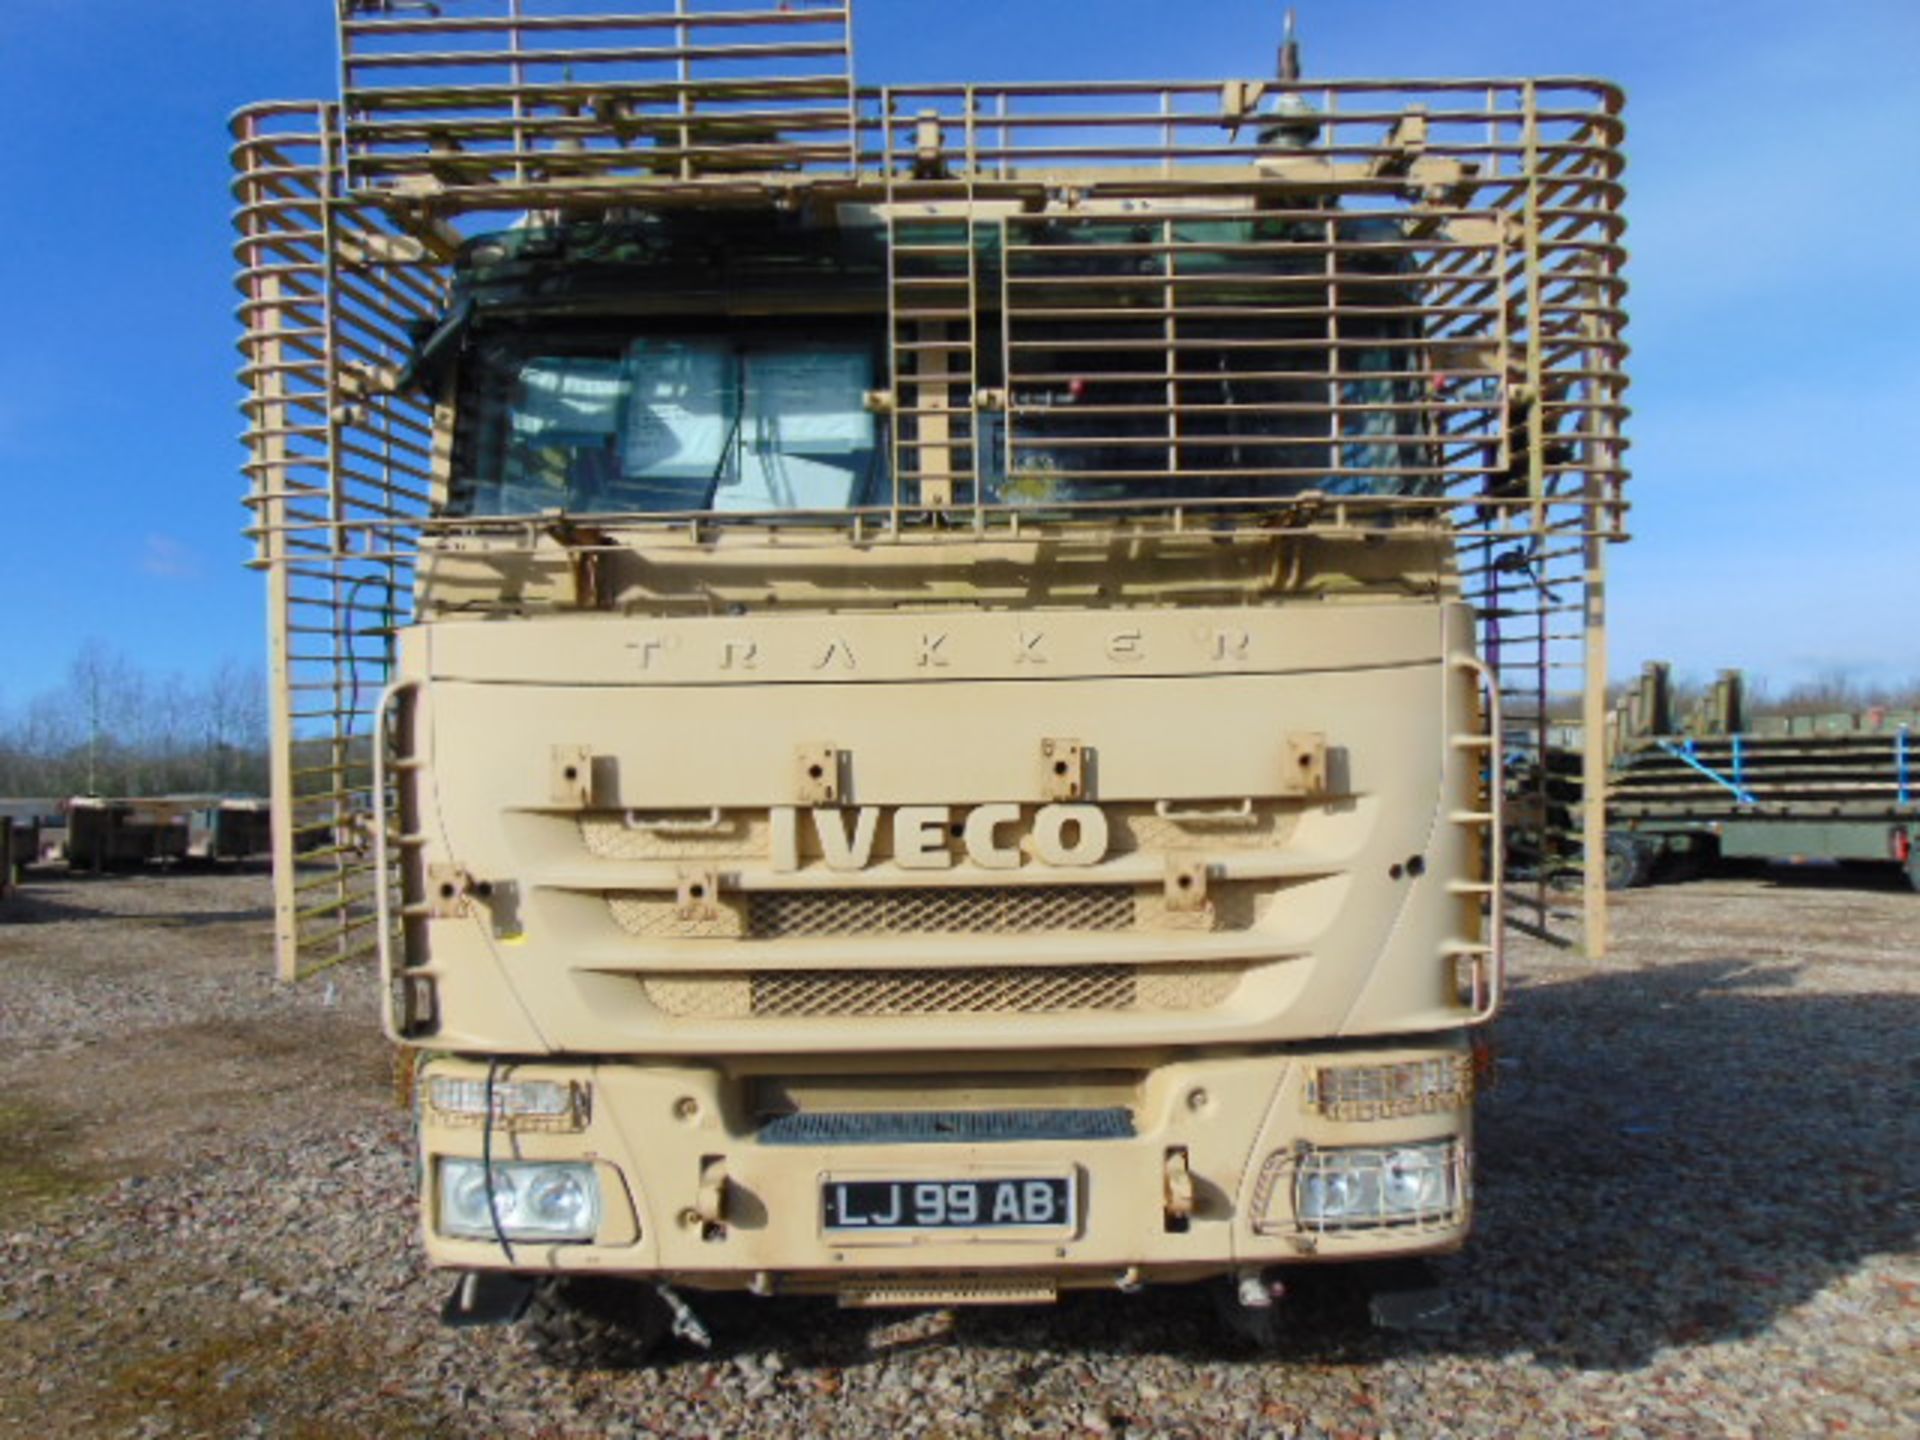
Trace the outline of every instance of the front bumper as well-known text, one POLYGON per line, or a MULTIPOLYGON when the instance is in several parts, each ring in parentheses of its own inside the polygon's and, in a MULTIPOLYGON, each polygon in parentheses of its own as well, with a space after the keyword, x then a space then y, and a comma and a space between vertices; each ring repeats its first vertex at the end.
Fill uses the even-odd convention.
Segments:
MULTIPOLYGON (((1266 1265, 1403 1256, 1456 1249, 1470 1226, 1471 1076, 1464 1033, 1411 1045, 1161 1057, 1103 1072, 1126 1096, 1126 1126, 1100 1137, 932 1140, 873 1137, 890 1128, 825 1126, 820 1141, 773 1143, 756 1108, 764 1076, 720 1065, 646 1062, 500 1064, 497 1077, 590 1085, 592 1098, 572 1123, 494 1128, 492 1159, 591 1161, 601 1182, 599 1232, 587 1243, 511 1242, 454 1238, 443 1233, 436 1176, 443 1158, 482 1156, 480 1119, 421 1108, 421 1196, 428 1258, 446 1268, 645 1275, 696 1288, 873 1295, 895 1285, 903 1296, 945 1294, 933 1281, 963 1277, 986 1299, 998 1283, 1009 1298, 1043 1298, 1060 1289, 1185 1280, 1266 1265), (1070 1177, 1076 1211, 1061 1225, 1023 1230, 828 1230, 822 1184, 864 1178, 922 1181, 1035 1176, 1070 1177), (1449 1141, 1449 1201, 1418 1216, 1349 1226, 1305 1223, 1296 1215, 1297 1176, 1334 1148, 1387 1149, 1449 1141), (1424 1060, 1460 1066, 1467 1090, 1422 1113, 1339 1119, 1316 1103, 1320 1068, 1424 1060)), ((946 1057, 916 1097, 905 1062, 837 1083, 881 1097, 849 1108, 923 1113, 956 1059, 946 1057)), ((1088 1087, 1051 1072, 1000 1071, 992 1088, 999 1113, 1085 1097, 1088 1087)), ((421 1068, 422 1095, 436 1075, 484 1081, 485 1062, 439 1058, 421 1068)))

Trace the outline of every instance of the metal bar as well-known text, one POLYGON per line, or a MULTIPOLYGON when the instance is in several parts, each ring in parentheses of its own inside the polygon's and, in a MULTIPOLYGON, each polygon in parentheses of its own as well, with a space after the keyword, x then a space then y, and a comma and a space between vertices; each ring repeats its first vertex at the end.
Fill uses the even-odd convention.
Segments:
POLYGON ((1483 1023, 1495 1017, 1503 997, 1505 974, 1505 859, 1506 847, 1504 814, 1505 760, 1501 738, 1503 732, 1502 705, 1497 674, 1487 662, 1471 656, 1454 656, 1453 665, 1470 673, 1476 680, 1486 708, 1486 783, 1488 811, 1470 821, 1482 827, 1486 836, 1487 893, 1486 926, 1482 942, 1486 963, 1486 989, 1483 1001, 1477 994, 1469 1024, 1483 1023))
POLYGON ((507 17, 455 16, 371 20, 343 18, 341 24, 347 34, 372 37, 423 34, 487 34, 511 30, 522 34, 561 31, 634 30, 674 28, 677 32, 685 22, 677 17, 682 14, 698 28, 740 28, 812 24, 846 24, 851 12, 844 8, 782 8, 737 11, 679 12, 675 15, 648 15, 640 14, 527 16, 516 9, 507 17))
POLYGON ((1684 745, 1677 745, 1667 739, 1655 739, 1653 743, 1660 750, 1711 780, 1716 785, 1732 793, 1741 804, 1750 805, 1758 803, 1754 795, 1744 788, 1735 780, 1727 777, 1698 759, 1691 749, 1691 741, 1684 745))
MULTIPOLYGON (((268 568, 267 623, 269 682, 269 780, 276 972, 282 980, 292 979, 296 968, 296 906, 292 891, 295 831, 291 765, 293 726, 286 625, 290 579, 285 563, 285 499, 268 496, 255 499, 265 523, 259 537, 258 555, 268 568)), ((284 410, 285 380, 279 365, 279 343, 273 332, 282 281, 276 272, 253 277, 250 293, 260 316, 258 328, 250 328, 245 348, 260 370, 255 384, 256 420, 248 443, 255 465, 271 470, 284 463, 284 442, 273 422, 284 410)), ((240 121, 249 134, 256 120, 248 115, 240 121)), ((254 252, 243 244, 250 260, 254 252)))
MULTIPOLYGON (((570 66, 595 64, 760 60, 778 58, 840 58, 845 52, 840 41, 639 47, 593 47, 535 51, 516 47, 517 31, 511 36, 509 52, 515 66, 570 66)), ((439 52, 419 51, 360 54, 351 61, 358 70, 409 68, 474 68, 502 61, 502 56, 472 49, 439 52)), ((379 88, 349 83, 345 88, 354 99, 365 99, 378 94, 379 88)))

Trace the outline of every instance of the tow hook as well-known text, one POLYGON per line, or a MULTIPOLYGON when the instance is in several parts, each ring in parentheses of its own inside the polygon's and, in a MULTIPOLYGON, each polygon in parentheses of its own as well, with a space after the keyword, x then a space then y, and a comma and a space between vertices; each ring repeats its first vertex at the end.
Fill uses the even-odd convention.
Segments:
POLYGON ((1218 1317, 1227 1332, 1242 1342, 1261 1348, 1268 1348, 1275 1344, 1281 1332, 1282 1322, 1277 1301, 1285 1297, 1287 1286, 1270 1272, 1243 1270, 1234 1273, 1227 1284, 1214 1289, 1218 1317))
POLYGON ((453 1328, 470 1328, 517 1323, 522 1318, 532 1298, 535 1283, 527 1276, 497 1271, 468 1271, 458 1277, 442 1308, 441 1322, 453 1328))
POLYGON ((664 1283, 656 1283, 654 1289, 673 1315, 672 1333, 678 1338, 701 1349, 710 1349, 712 1344, 710 1333, 685 1300, 670 1286, 664 1283))
POLYGON ((1246 1309, 1271 1309, 1276 1301, 1284 1297, 1286 1290, 1284 1282, 1268 1279, 1258 1271, 1240 1273, 1236 1281, 1236 1298, 1239 1305, 1246 1309))

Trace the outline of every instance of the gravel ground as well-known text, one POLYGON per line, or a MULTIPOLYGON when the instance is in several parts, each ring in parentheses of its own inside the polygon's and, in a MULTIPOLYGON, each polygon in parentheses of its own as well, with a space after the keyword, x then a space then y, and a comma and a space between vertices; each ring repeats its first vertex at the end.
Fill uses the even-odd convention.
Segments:
POLYGON ((1453 1333, 1413 1338, 1372 1333, 1339 1288, 1302 1304, 1278 1349, 1260 1357, 1223 1350, 1202 1292, 1070 1298, 1055 1309, 863 1315, 808 1301, 706 1303, 719 1346, 639 1373, 543 1372, 513 1331, 446 1332, 434 1320, 444 1288, 416 1256, 406 1132, 365 974, 287 989, 270 981, 266 879, 258 874, 38 877, 0 920, 0 1393, 0 1434, 29 1436, 428 1436, 822 1435, 1757 1436, 1920 1434, 1920 1046, 1920 897, 1862 877, 1812 874, 1703 881, 1622 896, 1615 957, 1600 968, 1537 944, 1523 947, 1499 1041, 1498 1084, 1483 1104, 1479 1229, 1467 1253, 1442 1263, 1460 1311, 1453 1333))

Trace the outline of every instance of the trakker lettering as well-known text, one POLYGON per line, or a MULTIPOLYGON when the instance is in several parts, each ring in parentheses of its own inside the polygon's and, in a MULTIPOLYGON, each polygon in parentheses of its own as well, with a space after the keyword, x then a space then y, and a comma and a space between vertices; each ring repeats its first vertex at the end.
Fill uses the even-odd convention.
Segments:
POLYGON ((1137 624, 1104 629, 1034 626, 996 627, 991 633, 927 630, 861 639, 858 649, 849 634, 795 636, 770 628, 754 633, 700 638, 646 635, 621 642, 635 669, 653 674, 693 676, 788 669, 826 680, 865 678, 876 671, 904 673, 966 666, 971 669, 1103 664, 1117 671, 1135 668, 1146 662, 1240 668, 1275 657, 1242 625, 1151 635, 1137 624))

